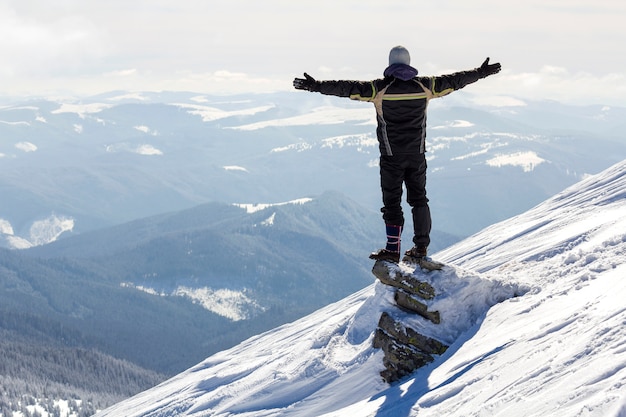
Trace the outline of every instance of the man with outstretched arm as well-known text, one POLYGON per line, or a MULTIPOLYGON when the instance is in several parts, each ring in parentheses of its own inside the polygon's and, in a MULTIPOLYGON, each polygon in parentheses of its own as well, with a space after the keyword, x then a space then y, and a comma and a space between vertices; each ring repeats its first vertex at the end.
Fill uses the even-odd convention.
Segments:
POLYGON ((377 135, 380 153, 380 176, 383 204, 381 211, 386 225, 387 242, 385 247, 370 254, 371 259, 399 262, 400 254, 401 235, 404 224, 404 218, 401 205, 403 183, 407 190, 407 202, 411 206, 414 229, 413 247, 405 253, 409 258, 418 259, 425 258, 430 241, 431 217, 426 190, 426 110, 430 99, 444 96, 488 76, 498 73, 502 66, 498 63, 490 64, 488 57, 479 68, 438 76, 418 76, 418 70, 410 65, 410 56, 408 50, 400 45, 391 49, 389 56, 389 65, 384 71, 384 78, 368 81, 318 81, 306 73, 303 78, 295 78, 293 84, 296 89, 370 102, 375 106, 377 118, 377 135))

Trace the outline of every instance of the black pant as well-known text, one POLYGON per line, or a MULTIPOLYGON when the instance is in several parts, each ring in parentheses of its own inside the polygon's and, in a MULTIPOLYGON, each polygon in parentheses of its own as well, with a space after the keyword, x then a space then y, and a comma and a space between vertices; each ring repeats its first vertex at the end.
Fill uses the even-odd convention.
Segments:
POLYGON ((382 196, 384 206, 381 210, 386 224, 404 226, 404 218, 401 204, 402 200, 402 185, 405 184, 407 191, 407 202, 412 208, 414 231, 413 242, 417 245, 428 246, 430 242, 431 216, 426 193, 426 175, 427 165, 425 154, 402 154, 390 156, 380 156, 380 169, 382 196))

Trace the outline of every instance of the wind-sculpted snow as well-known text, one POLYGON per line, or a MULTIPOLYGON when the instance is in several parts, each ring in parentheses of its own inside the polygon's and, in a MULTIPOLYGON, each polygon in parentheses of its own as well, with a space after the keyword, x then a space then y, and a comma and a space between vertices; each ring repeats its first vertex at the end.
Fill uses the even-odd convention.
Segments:
POLYGON ((392 311, 401 319, 403 313, 394 309, 391 289, 379 283, 300 320, 251 339, 234 348, 211 357, 203 363, 165 383, 101 413, 100 416, 327 416, 418 417, 427 416, 574 416, 621 417, 626 415, 626 309, 623 304, 626 297, 626 161, 578 184, 524 214, 491 227, 434 256, 454 266, 431 275, 433 285, 446 295, 434 299, 430 308, 441 310, 441 327, 407 316, 402 320, 415 320, 452 342, 444 355, 395 385, 384 384, 379 377, 382 352, 371 348, 371 336, 381 311, 392 311), (507 298, 522 291, 528 290, 523 296, 507 298))
POLYGON ((491 279, 477 273, 451 266, 444 267, 443 271, 436 271, 429 273, 415 271, 415 268, 401 263, 399 267, 405 273, 411 273, 422 282, 429 283, 435 290, 435 297, 429 300, 419 300, 428 307, 428 311, 439 311, 441 319, 441 324, 436 324, 410 313, 401 314, 395 313, 396 318, 400 317, 403 323, 422 334, 436 339, 448 345, 453 344, 461 334, 479 322, 485 313, 494 305, 514 297, 520 296, 527 292, 530 288, 524 285, 519 285, 514 281, 507 281, 496 277, 491 279))
MULTIPOLYGON (((442 252, 441 256, 450 261, 478 271, 488 271, 506 265, 508 270, 520 263, 553 259, 560 268, 563 263, 558 260, 578 256, 583 256, 584 250, 590 248, 604 253, 604 239, 626 239, 626 220, 625 214, 626 190, 626 163, 622 162, 610 168, 600 175, 591 177, 570 188, 523 214, 488 228, 469 239, 472 245, 458 245, 442 252), (599 239, 601 247, 596 247, 599 239)), ((545 279, 553 281, 556 273, 545 279)))

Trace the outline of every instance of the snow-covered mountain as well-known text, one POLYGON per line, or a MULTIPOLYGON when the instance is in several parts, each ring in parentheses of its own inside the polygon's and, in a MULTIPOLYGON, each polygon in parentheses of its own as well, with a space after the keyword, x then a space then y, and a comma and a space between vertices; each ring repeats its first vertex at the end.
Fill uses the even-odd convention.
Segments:
POLYGON ((213 353, 229 348, 251 336, 299 318, 365 287, 372 282, 367 255, 381 237, 378 231, 367 227, 379 214, 361 207, 341 194, 329 192, 314 198, 276 205, 256 206, 210 203, 189 209, 150 217, 112 227, 71 236, 49 244, 19 251, 0 250, 0 304, 4 321, 0 320, 0 334, 5 328, 30 338, 29 323, 46 322, 46 337, 60 343, 94 349, 166 375, 174 375, 213 353), (20 317, 21 326, 13 326, 9 316, 20 317), (80 335, 70 340, 68 332, 80 335))
MULTIPOLYGON (((258 95, 214 96, 183 92, 143 93, 117 92, 78 100, 32 100, 5 104, 0 110, 0 247, 21 248, 44 244, 59 238, 158 214, 190 208, 208 202, 253 204, 291 201, 337 190, 366 207, 380 208, 377 144, 374 133, 375 113, 370 104, 300 92, 258 95)), ((503 106, 483 105, 465 91, 432 102, 429 112, 429 188, 435 229, 458 238, 466 236, 494 223, 523 211, 590 174, 596 173, 626 157, 626 143, 621 139, 626 109, 595 106, 585 107, 565 106, 551 102, 524 102, 506 99, 503 106)), ((441 248, 449 242, 435 242, 441 248)))
POLYGON ((194 365, 209 355, 229 348, 252 336, 297 319, 363 288, 372 282, 367 255, 381 234, 366 225, 379 214, 362 207, 338 193, 329 193, 311 198, 278 204, 252 205, 209 203, 186 210, 162 214, 107 228, 78 234, 44 245, 19 251, 0 248, 0 384, 0 416, 10 416, 22 410, 21 404, 36 404, 42 416, 54 415, 54 402, 80 399, 75 416, 110 406, 194 365))
POLYGON ((263 314, 267 316, 280 315, 275 309, 299 313, 299 317, 370 284, 371 276, 367 270, 367 255, 382 236, 366 226, 379 218, 376 213, 367 210, 340 194, 330 192, 318 197, 271 205, 253 205, 210 203, 186 210, 149 217, 113 227, 72 236, 49 244, 21 252, 30 258, 70 259, 90 269, 104 272, 112 283, 165 298, 183 298, 202 306, 207 310, 234 321, 251 320, 263 314))
POLYGON ((395 385, 384 384, 379 375, 382 353, 372 347, 372 338, 381 309, 402 318, 392 302, 392 290, 380 282, 297 321, 252 338, 231 349, 212 356, 196 366, 162 384, 102 412, 97 416, 374 416, 378 417, 431 416, 575 416, 622 417, 626 415, 626 310, 624 306, 626 292, 626 160, 575 185, 521 215, 492 226, 435 255, 449 265, 444 271, 427 274, 427 279, 444 290, 437 307, 443 315, 437 331, 451 338, 449 350, 430 364, 395 385), (526 291, 522 296, 511 298, 510 286, 526 291))

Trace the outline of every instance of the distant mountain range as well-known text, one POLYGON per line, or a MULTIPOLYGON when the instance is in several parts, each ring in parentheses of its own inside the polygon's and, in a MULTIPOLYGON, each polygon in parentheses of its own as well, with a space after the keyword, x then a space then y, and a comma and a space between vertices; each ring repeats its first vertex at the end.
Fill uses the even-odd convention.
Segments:
POLYGON ((378 214, 366 211, 339 194, 328 193, 307 202, 273 206, 250 213, 245 208, 217 203, 211 203, 187 210, 143 219, 111 228, 86 233, 20 252, 2 251, 5 284, 13 290, 2 293, 3 306, 50 320, 55 319, 100 350, 160 372, 173 372, 211 351, 216 351, 258 331, 297 318, 371 283, 367 255, 379 233, 366 226, 378 214), (158 335, 160 349, 154 349, 154 338, 158 335))
MULTIPOLYGON (((334 190, 375 211, 381 206, 378 173, 378 151, 374 133, 375 112, 368 104, 301 92, 222 97, 188 93, 134 93, 118 92, 79 100, 31 100, 4 105, 0 112, 0 245, 11 248, 45 243, 70 232, 80 233, 154 215, 184 209, 211 202, 236 203, 276 203, 305 198, 334 190)), ((595 106, 567 106, 552 102, 509 101, 512 105, 501 107, 479 106, 479 99, 462 91, 430 103, 428 132, 429 188, 435 229, 459 239, 495 222, 524 211, 587 175, 601 171, 626 155, 626 145, 619 135, 623 132, 626 109, 595 106)))

